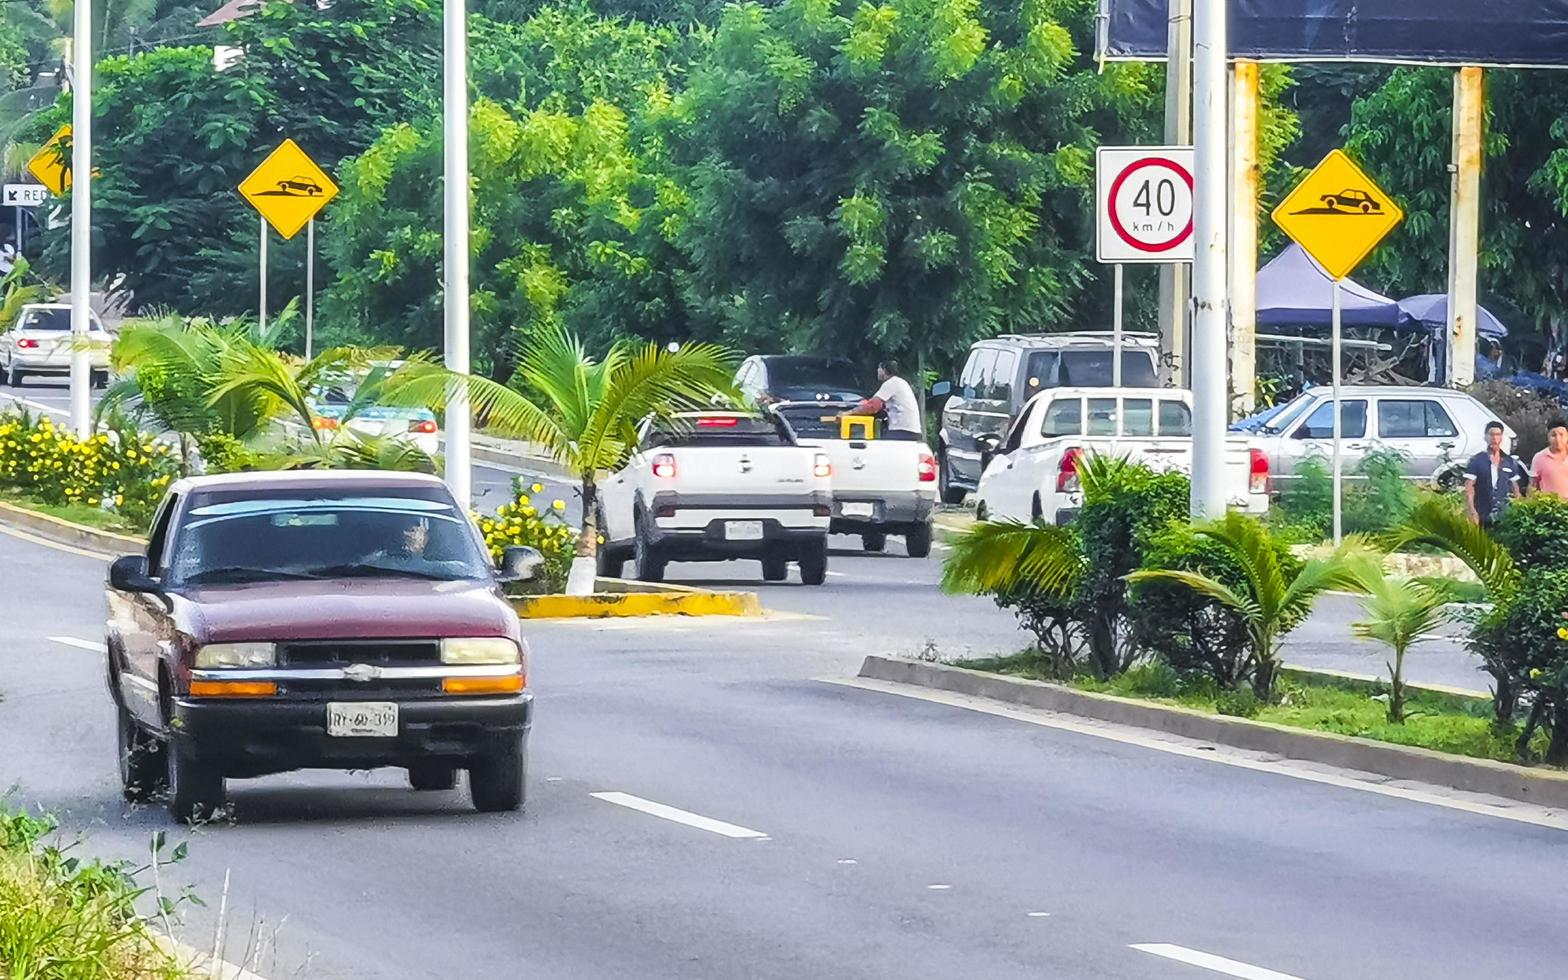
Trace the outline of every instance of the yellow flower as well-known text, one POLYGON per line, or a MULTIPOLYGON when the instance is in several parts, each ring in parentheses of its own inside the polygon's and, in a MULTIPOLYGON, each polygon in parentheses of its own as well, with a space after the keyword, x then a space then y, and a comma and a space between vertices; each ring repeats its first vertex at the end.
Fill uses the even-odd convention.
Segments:
POLYGON ((564 500, 557 499, 552 502, 552 508, 557 511, 564 511, 566 506, 564 500))
POLYGON ((531 487, 532 493, 542 493, 544 489, 543 485, 539 483, 534 483, 531 487))
POLYGON ((508 509, 508 505, 503 504, 497 508, 497 516, 504 517, 507 513, 508 509))
POLYGON ((523 507, 527 507, 531 501, 529 496, 525 495, 519 495, 517 502, 518 506, 523 507))

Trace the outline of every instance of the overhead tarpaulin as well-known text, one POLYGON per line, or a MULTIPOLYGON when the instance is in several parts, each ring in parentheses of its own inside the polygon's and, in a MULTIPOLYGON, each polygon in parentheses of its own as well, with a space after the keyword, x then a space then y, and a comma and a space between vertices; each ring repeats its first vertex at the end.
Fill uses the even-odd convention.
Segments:
MULTIPOLYGON (((1423 294, 1400 300, 1398 304, 1401 311, 1401 326, 1426 329, 1436 332, 1446 330, 1448 321, 1448 298, 1446 294, 1423 294)), ((1494 340, 1508 337, 1508 330, 1495 315, 1485 308, 1477 305, 1477 334, 1494 340)))
MULTIPOLYGON (((1266 61, 1332 61, 1561 68, 1568 67, 1568 0, 1508 0, 1486 3, 1476 0, 1229 0, 1229 52, 1232 57, 1266 61)), ((1112 60, 1164 60, 1168 51, 1169 0, 1100 0, 1100 56, 1112 60)))
MULTIPOLYGON (((1280 327, 1290 326, 1330 328, 1332 323, 1333 280, 1299 245, 1291 244, 1258 272, 1256 284, 1256 321, 1259 326, 1280 327)), ((1344 327, 1398 328, 1401 310, 1397 302, 1351 280, 1341 280, 1341 322, 1344 327)))

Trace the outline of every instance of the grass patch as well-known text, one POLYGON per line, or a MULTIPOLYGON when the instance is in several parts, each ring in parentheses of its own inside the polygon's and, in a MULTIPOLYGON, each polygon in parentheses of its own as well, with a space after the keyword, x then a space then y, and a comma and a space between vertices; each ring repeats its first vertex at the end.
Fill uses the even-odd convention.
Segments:
POLYGON ((1486 588, 1478 581, 1428 576, 1418 576, 1416 580, 1435 590, 1448 592, 1453 602, 1477 604, 1487 602, 1486 588))
MULTIPOLYGON (((1406 721, 1402 726, 1387 722, 1387 686, 1293 671, 1281 680, 1279 703, 1265 704, 1237 692, 1219 690, 1210 679, 1185 679, 1161 662, 1140 665, 1108 681, 1080 675, 1064 682, 1076 689, 1258 720, 1290 727, 1416 747, 1475 758, 1513 763, 1518 726, 1499 728, 1493 724, 1490 700, 1407 688, 1406 721)), ((960 661, 955 666, 1036 680, 1064 683, 1050 673, 1049 663, 1036 652, 1026 651, 1011 656, 960 661)), ((1538 732, 1533 752, 1538 758, 1545 748, 1546 734, 1538 732)))
POLYGON ((154 941, 151 925, 134 908, 143 891, 135 882, 138 869, 70 856, 70 848, 45 843, 54 830, 53 822, 21 813, 0 810, 0 976, 57 980, 187 980, 194 977, 154 941))
POLYGON ((73 504, 59 505, 46 503, 30 496, 13 491, 0 491, 0 501, 70 522, 102 530, 131 535, 142 535, 143 529, 128 526, 120 516, 100 508, 84 504, 73 504))

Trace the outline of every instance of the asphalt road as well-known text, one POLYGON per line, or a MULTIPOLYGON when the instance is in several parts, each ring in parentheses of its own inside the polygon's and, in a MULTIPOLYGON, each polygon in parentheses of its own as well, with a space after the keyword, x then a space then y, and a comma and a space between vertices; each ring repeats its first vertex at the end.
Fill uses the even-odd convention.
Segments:
MULTIPOLYGON (((186 941, 210 945, 226 875, 230 959, 261 937, 263 976, 329 978, 875 978, 917 975, 989 978, 1461 978, 1559 974, 1563 962, 1559 932, 1568 904, 1559 852, 1566 832, 1192 756, 827 682, 850 675, 858 654, 828 633, 914 637, 958 609, 926 596, 921 614, 860 598, 861 582, 835 579, 821 589, 775 586, 766 595, 775 608, 842 603, 856 618, 533 624, 531 680, 539 697, 529 809, 519 816, 474 815, 459 793, 414 794, 395 773, 309 773, 230 783, 236 819, 192 833, 189 860, 166 873, 166 888, 190 883, 209 903, 188 916, 186 941), (1232 963, 1218 971, 1188 964, 1207 955, 1232 963), (679 809, 655 817, 643 801, 679 809)), ((96 854, 137 856, 167 823, 162 810, 122 804, 115 775, 112 715, 102 679, 102 562, 0 533, 0 693, 0 784, 15 785, 10 802, 49 809, 96 854)), ((836 557, 916 570, 934 563, 836 557)))

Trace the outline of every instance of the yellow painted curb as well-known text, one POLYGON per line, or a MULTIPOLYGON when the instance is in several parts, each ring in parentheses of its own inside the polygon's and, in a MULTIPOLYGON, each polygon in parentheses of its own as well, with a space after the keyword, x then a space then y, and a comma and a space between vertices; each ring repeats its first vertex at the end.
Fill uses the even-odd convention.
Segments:
POLYGON ((760 616, 762 611, 758 594, 746 592, 700 592, 662 593, 600 593, 584 596, 555 594, 513 597, 511 601, 519 617, 527 619, 596 618, 635 617, 661 615, 698 616, 760 616))

